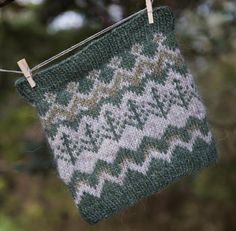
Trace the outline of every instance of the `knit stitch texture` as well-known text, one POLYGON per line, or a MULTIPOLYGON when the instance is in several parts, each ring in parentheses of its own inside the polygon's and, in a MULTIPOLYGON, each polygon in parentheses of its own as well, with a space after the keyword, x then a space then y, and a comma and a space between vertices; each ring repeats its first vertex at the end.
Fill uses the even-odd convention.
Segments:
POLYGON ((206 112, 195 86, 193 79, 184 61, 177 44, 174 29, 174 18, 171 10, 167 7, 154 8, 154 24, 149 24, 146 12, 141 13, 130 20, 90 43, 80 51, 59 63, 32 76, 38 86, 32 90, 24 78, 17 80, 16 86, 22 96, 30 102, 37 109, 51 147, 59 175, 63 182, 68 186, 76 204, 85 220, 92 224, 115 213, 160 190, 181 177, 192 174, 201 169, 215 163, 217 159, 215 145, 206 120, 206 112))

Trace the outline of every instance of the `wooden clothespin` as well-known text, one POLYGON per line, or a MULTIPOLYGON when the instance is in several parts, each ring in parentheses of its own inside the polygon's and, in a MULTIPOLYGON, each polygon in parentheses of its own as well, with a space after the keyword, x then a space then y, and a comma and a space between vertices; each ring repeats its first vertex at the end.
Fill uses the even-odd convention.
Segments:
POLYGON ((153 24, 154 23, 153 10, 152 4, 152 0, 146 0, 146 5, 148 16, 148 18, 149 24, 153 24))
POLYGON ((23 59, 17 62, 17 63, 19 67, 23 73, 29 84, 30 84, 31 88, 33 88, 37 85, 36 84, 32 77, 31 71, 25 59, 23 59))

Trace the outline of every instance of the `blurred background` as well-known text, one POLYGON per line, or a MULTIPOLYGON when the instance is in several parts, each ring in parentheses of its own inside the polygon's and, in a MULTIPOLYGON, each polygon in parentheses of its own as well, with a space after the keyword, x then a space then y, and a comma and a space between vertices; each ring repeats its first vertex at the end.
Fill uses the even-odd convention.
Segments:
MULTIPOLYGON (((169 187, 160 193, 154 195, 110 219, 93 226, 89 226, 81 219, 69 193, 57 176, 37 115, 33 108, 20 98, 14 87, 14 82, 19 76, 15 74, 0 73, 0 231, 59 231, 63 230, 104 231, 141 231, 145 230, 152 231, 160 230, 165 231, 231 231, 236 230, 236 170, 235 166, 236 156, 236 2, 223 0, 164 0, 155 0, 155 6, 168 5, 174 10, 176 17, 176 30, 180 46, 191 69, 207 108, 209 120, 217 142, 220 161, 218 165, 205 170, 194 176, 187 177, 169 187)), ((26 57, 31 67, 127 16, 145 7, 145 0, 15 0, 0 9, 0 68, 18 70, 16 63, 19 59, 26 57)))

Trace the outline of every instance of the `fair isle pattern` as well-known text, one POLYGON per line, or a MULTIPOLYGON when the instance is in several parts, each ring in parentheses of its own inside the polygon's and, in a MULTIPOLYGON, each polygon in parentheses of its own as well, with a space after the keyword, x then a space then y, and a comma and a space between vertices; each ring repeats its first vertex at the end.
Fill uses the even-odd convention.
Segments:
MULTIPOLYGON (((178 64, 183 65, 182 59, 179 50, 172 51, 165 46, 164 47, 165 39, 162 34, 154 34, 153 42, 156 44, 157 50, 152 58, 145 57, 142 53, 142 46, 136 43, 131 49, 131 54, 135 53, 137 55, 135 63, 128 76, 126 70, 114 65, 114 75, 111 82, 107 87, 103 82, 96 80, 92 89, 87 96, 87 99, 99 103, 97 99, 97 89, 103 87, 100 91, 100 98, 112 97, 113 92, 112 87, 117 91, 132 86, 132 80, 134 75, 136 83, 144 78, 146 82, 140 86, 144 89, 139 92, 127 90, 122 96, 118 105, 111 104, 111 101, 102 105, 99 109, 99 114, 95 119, 91 116, 85 115, 77 122, 78 126, 70 126, 66 121, 72 122, 83 110, 90 110, 94 106, 84 109, 83 104, 84 101, 80 102, 81 97, 85 99, 86 95, 82 95, 78 90, 79 83, 71 82, 66 87, 67 94, 74 92, 72 97, 67 106, 56 103, 57 95, 45 94, 45 100, 53 105, 42 119, 45 128, 50 129, 51 126, 56 124, 56 134, 49 138, 49 142, 59 163, 58 166, 62 169, 59 173, 65 182, 69 182, 68 165, 75 166, 71 173, 76 169, 82 172, 92 173, 97 160, 101 159, 105 161, 111 162, 116 158, 116 154, 120 147, 130 149, 134 149, 138 147, 145 136, 156 138, 162 135, 160 131, 170 125, 172 121, 179 124, 186 122, 182 115, 186 115, 190 116, 194 113, 200 116, 205 116, 205 111, 191 81, 191 77, 187 72, 185 77, 172 68, 178 64), (157 70, 160 64, 165 67, 168 63, 170 67, 166 72, 166 80, 158 84, 158 78, 149 79, 146 75, 153 75, 153 70, 157 70), (125 76, 122 84, 118 87, 115 83, 120 76, 125 76), (198 105, 195 110, 199 111, 189 111, 189 105, 198 105), (182 118, 178 123, 175 112, 179 112, 182 118), (110 95, 106 94, 103 95, 104 89, 110 89, 110 95), (169 54, 169 60, 163 54, 169 54), (160 123, 162 125, 160 129, 157 129, 160 123), (73 146, 78 148, 73 150, 73 146), (143 64, 143 68, 139 67, 143 64), (139 75, 135 74, 139 71, 139 75), (62 171, 66 168, 66 172, 62 171)), ((114 57, 108 65, 111 66, 118 57, 114 57)), ((92 72, 98 73, 99 69, 92 72)))
POLYGON ((145 56, 143 53, 143 46, 139 44, 134 44, 129 55, 132 55, 135 60, 134 66, 131 70, 121 67, 120 64, 122 60, 118 57, 114 57, 107 66, 110 67, 114 74, 112 80, 107 84, 102 80, 98 79, 101 74, 101 70, 93 70, 86 78, 94 80, 93 86, 89 93, 90 94, 82 94, 77 90, 79 86, 80 82, 72 82, 67 85, 66 90, 67 94, 72 94, 72 98, 66 108, 62 105, 56 103, 57 95, 46 95, 47 100, 52 106, 43 118, 44 123, 47 125, 54 123, 62 118, 63 119, 71 120, 76 114, 74 111, 91 109, 95 107, 100 99, 116 95, 119 90, 126 86, 138 86, 142 80, 146 77, 147 74, 151 74, 158 75, 162 73, 168 65, 177 66, 184 64, 179 50, 174 51, 165 47, 165 36, 158 34, 154 34, 153 45, 156 45, 156 53, 151 57, 145 56), (60 117, 54 117, 56 112, 60 117), (77 94, 73 95, 75 91, 77 94))
POLYGON ((182 140, 176 139, 169 143, 169 149, 165 152, 161 152, 160 149, 153 148, 145 149, 146 155, 142 164, 137 164, 133 161, 129 161, 129 159, 125 159, 121 164, 121 169, 118 176, 115 176, 110 173, 109 174, 105 168, 98 177, 98 184, 94 187, 91 186, 83 180, 79 180, 76 184, 76 188, 78 188, 76 192, 76 203, 79 204, 84 194, 87 193, 94 196, 99 198, 102 192, 105 182, 107 181, 121 185, 123 185, 124 179, 126 175, 129 170, 138 172, 144 174, 145 176, 153 159, 166 160, 169 164, 171 161, 171 156, 176 147, 180 146, 187 149, 187 150, 192 151, 193 145, 195 141, 199 138, 205 138, 206 143, 210 144, 212 140, 211 134, 204 136, 200 132, 196 132, 191 134, 192 135, 191 139, 187 142, 183 142, 182 140))
MULTIPOLYGON (((166 25, 160 22, 159 27, 148 30, 145 22, 143 26, 135 30, 137 38, 128 31, 136 21, 146 19, 144 14, 139 15, 130 22, 126 23, 119 28, 125 33, 126 29, 129 39, 124 39, 124 48, 113 54, 109 50, 102 55, 110 57, 96 66, 97 60, 92 69, 85 73, 78 69, 83 78, 73 70, 75 62, 72 57, 70 69, 61 70, 61 79, 65 73, 65 82, 62 86, 59 79, 57 85, 43 88, 38 93, 30 92, 35 99, 33 105, 37 108, 56 162, 58 171, 61 178, 69 188, 78 207, 84 219, 91 223, 95 223, 155 192, 159 191, 170 183, 179 178, 192 173, 215 162, 216 158, 214 142, 206 120, 206 112, 195 86, 191 75, 186 67, 180 51, 176 43, 173 27, 173 16, 169 8, 164 7, 155 9, 154 14, 157 20, 166 20, 166 25), (142 40, 139 35, 143 35, 142 40)), ((95 48, 100 47, 116 32, 112 32, 94 44, 95 48)), ((18 88, 25 97, 26 87, 19 84, 18 88)), ((122 44, 114 34, 113 40, 117 39, 117 43, 122 44)), ((78 57, 85 57, 82 50, 78 57)), ((39 84, 44 81, 40 76, 35 78, 40 79, 39 84)), ((87 54, 92 45, 84 50, 87 54)), ((53 69, 45 72, 51 74, 53 69)))

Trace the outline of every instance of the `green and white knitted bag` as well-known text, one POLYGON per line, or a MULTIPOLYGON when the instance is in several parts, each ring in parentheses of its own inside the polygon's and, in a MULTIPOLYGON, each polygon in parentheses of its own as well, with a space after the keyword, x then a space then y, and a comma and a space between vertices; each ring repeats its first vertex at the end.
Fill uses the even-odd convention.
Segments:
POLYGON ((37 110, 49 141, 60 177, 70 190, 83 218, 90 223, 94 223, 113 214, 162 189, 174 181, 182 177, 193 173, 216 162, 217 158, 214 141, 207 125, 206 112, 196 89, 191 75, 182 57, 176 41, 174 27, 174 16, 168 7, 154 8, 154 24, 149 24, 146 12, 141 13, 99 38, 91 42, 80 51, 61 62, 33 75, 37 87, 32 89, 24 77, 16 81, 16 86, 22 96, 28 100, 37 110))

